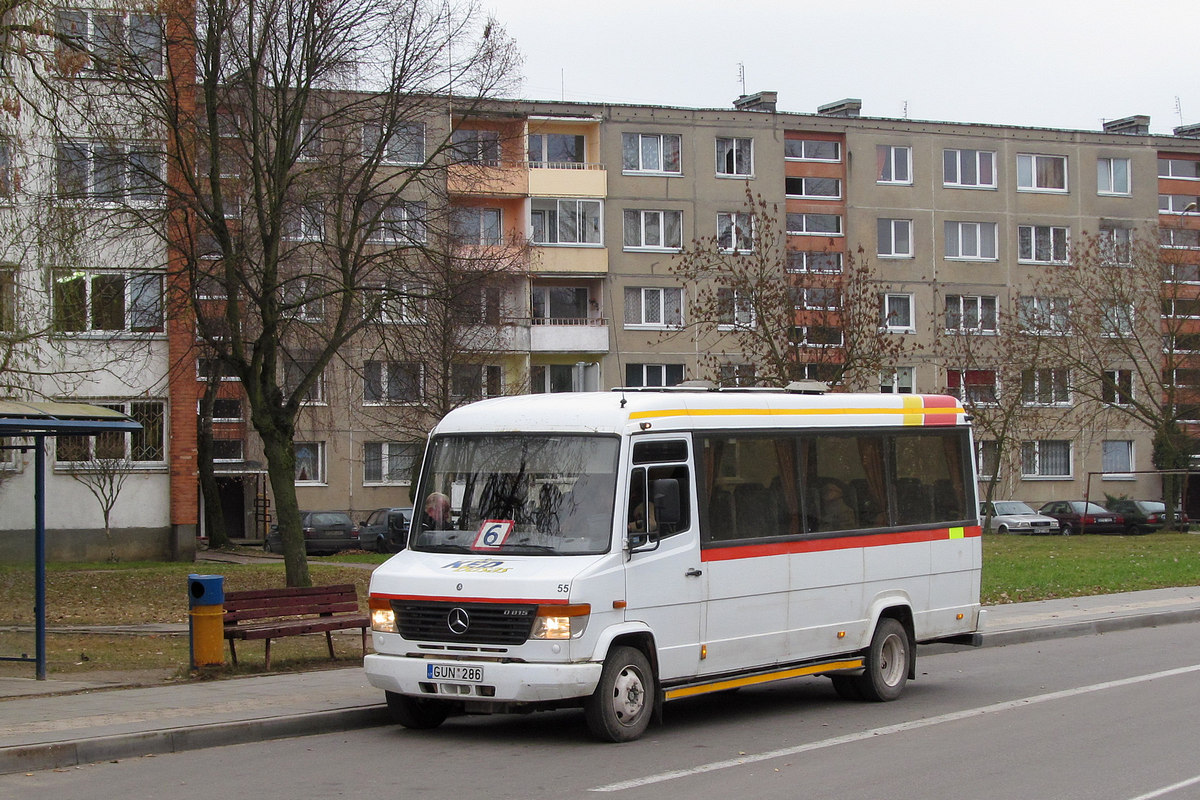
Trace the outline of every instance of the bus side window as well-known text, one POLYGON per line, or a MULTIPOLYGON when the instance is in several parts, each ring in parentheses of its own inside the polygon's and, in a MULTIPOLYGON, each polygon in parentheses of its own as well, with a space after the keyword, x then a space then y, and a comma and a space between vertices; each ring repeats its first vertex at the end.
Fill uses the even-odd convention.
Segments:
POLYGON ((627 510, 627 532, 633 534, 656 534, 665 537, 686 529, 690 526, 690 509, 689 505, 690 489, 687 466, 681 465, 662 465, 647 469, 641 467, 634 469, 631 475, 629 499, 627 510), (679 487, 680 517, 678 522, 660 525, 652 497, 648 497, 648 489, 653 486, 655 480, 670 479, 677 481, 679 487))

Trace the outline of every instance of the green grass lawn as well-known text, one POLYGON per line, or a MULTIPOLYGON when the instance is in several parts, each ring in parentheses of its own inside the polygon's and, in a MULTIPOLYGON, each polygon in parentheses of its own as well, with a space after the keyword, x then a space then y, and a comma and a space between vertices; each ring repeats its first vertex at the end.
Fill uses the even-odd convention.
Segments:
MULTIPOLYGON (((189 657, 187 636, 116 636, 52 631, 66 626, 188 622, 187 576, 192 573, 222 574, 226 591, 284 586, 284 568, 281 560, 263 564, 187 563, 50 564, 47 577, 48 646, 50 674, 136 669, 179 669, 185 676, 189 657)), ((1068 537, 984 536, 981 601, 986 605, 1200 584, 1200 535, 1161 533, 1138 537, 1089 535, 1068 537)), ((0 656, 33 652, 33 565, 0 565, 0 656)), ((309 559, 313 584, 355 583, 365 611, 370 570, 354 564, 379 564, 386 556, 359 554, 309 559)), ((273 670, 304 669, 330 665, 322 637, 286 637, 273 645, 273 670)), ((261 669, 262 647, 239 647, 240 669, 225 668, 222 674, 247 674, 261 669)), ((338 638, 338 667, 360 662, 361 651, 356 633, 338 638)), ((28 676, 33 669, 28 663, 0 662, 0 675, 28 676)))

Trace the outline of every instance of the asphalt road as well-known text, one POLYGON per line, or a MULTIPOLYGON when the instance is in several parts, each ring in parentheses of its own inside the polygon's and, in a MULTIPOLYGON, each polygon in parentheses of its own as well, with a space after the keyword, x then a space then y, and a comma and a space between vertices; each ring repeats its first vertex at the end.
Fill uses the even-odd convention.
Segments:
POLYGON ((653 726, 642 740, 622 746, 591 742, 578 712, 456 719, 429 733, 389 727, 211 749, 53 771, 0 776, 0 797, 34 796, 92 800, 245 798, 426 798, 681 798, 870 798, 938 800, 1132 800, 1200 798, 1200 645, 1200 622, 1009 646, 924 655, 918 661, 919 677, 896 703, 850 703, 837 698, 827 680, 810 678, 667 705, 665 725, 653 726))

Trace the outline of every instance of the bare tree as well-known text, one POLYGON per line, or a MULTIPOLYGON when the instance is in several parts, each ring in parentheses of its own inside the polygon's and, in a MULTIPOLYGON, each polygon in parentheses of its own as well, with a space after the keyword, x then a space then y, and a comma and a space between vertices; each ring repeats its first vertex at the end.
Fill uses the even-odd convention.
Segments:
POLYGON ((120 494, 128 478, 133 473, 132 464, 128 459, 117 457, 94 456, 89 460, 73 465, 72 477, 87 488, 99 503, 102 514, 105 538, 109 548, 109 561, 114 563, 118 561, 112 535, 111 516, 120 494))
POLYGON ((904 342, 881 331, 879 286, 871 264, 863 252, 844 254, 831 247, 819 252, 789 250, 779 207, 747 190, 743 211, 724 215, 718 235, 693 241, 674 262, 670 270, 687 287, 687 331, 697 337, 703 357, 701 367, 722 382, 784 385, 795 380, 814 379, 837 385, 872 383, 884 367, 894 363, 904 351, 904 342))
MULTIPOLYGON (((133 227, 154 231, 167 246, 171 321, 182 332, 194 330, 198 345, 171 353, 178 370, 202 355, 218 359, 240 379, 249 405, 249 420, 262 442, 283 544, 289 586, 310 583, 296 497, 294 440, 299 414, 347 345, 377 326, 374 310, 397 308, 418 298, 424 275, 447 254, 438 250, 448 226, 446 166, 452 159, 453 109, 468 109, 512 80, 517 59, 507 36, 471 2, 443 3, 432 0, 276 0, 241 2, 204 0, 196 5, 166 6, 161 28, 106 41, 105 60, 91 63, 119 84, 120 92, 88 95, 90 83, 76 86, 79 114, 113 141, 145 141, 126 150, 127 182, 163 199, 163 203, 129 203, 121 209, 133 227), (145 40, 156 35, 165 43, 165 62, 154 62, 145 40)), ((80 42, 80 52, 94 54, 94 42, 80 42)))

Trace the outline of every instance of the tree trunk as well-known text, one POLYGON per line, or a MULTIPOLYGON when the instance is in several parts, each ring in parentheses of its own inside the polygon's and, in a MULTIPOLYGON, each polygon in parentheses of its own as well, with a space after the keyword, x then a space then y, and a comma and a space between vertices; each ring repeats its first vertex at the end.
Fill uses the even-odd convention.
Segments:
POLYGON ((200 404, 197 437, 197 447, 199 479, 204 505, 204 532, 208 538, 210 548, 226 548, 230 543, 222 506, 213 468, 212 447, 213 436, 212 429, 213 407, 220 384, 219 379, 209 376, 200 404))
POLYGON ((275 500, 275 516, 283 547, 287 587, 306 587, 311 585, 299 510, 295 489, 295 456, 292 437, 279 433, 277 429, 266 430, 258 429, 263 442, 268 474, 275 500))

